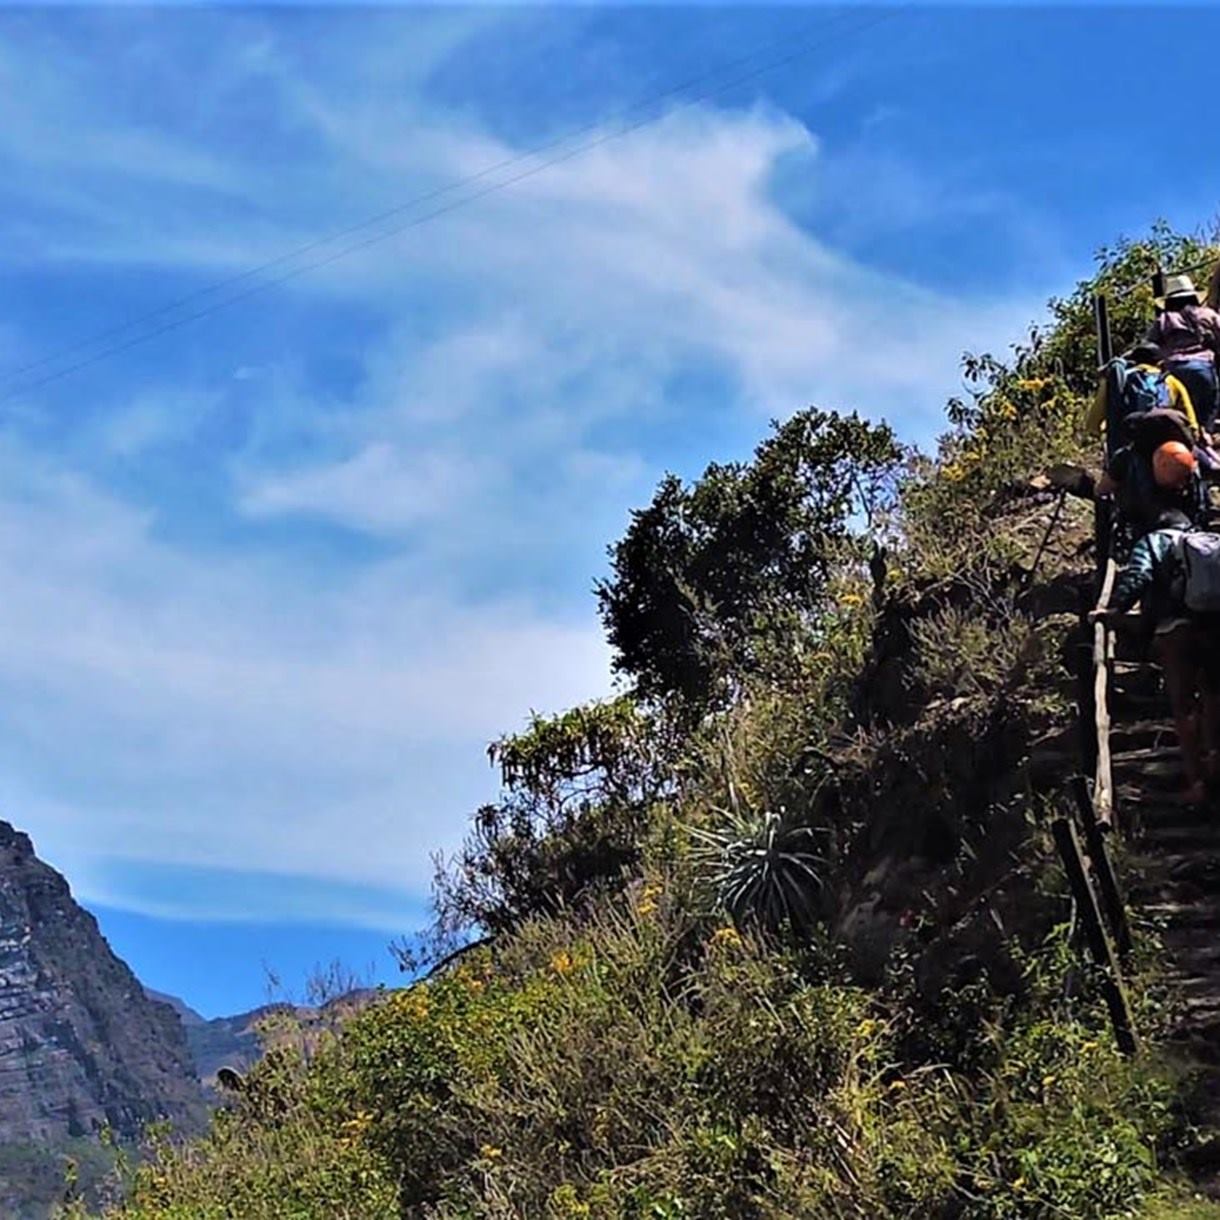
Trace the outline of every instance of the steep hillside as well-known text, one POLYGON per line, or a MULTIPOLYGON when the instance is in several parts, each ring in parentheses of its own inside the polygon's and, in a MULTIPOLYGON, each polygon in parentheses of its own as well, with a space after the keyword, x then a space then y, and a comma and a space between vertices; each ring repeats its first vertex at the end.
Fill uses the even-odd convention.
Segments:
POLYGON ((933 455, 909 452, 886 425, 812 407, 775 426, 748 460, 712 465, 693 484, 666 477, 614 547, 597 599, 625 689, 621 697, 530 721, 490 746, 503 783, 499 798, 474 813, 465 845, 436 878, 436 955, 478 929, 488 938, 426 981, 382 998, 338 1028, 281 1038, 197 1145, 158 1148, 112 1214, 125 1220, 334 1220, 787 1220, 1215 1220, 1220 1211, 1176 1175, 1198 1121, 1189 1060, 1173 1054, 1177 981, 1161 970, 1156 926, 1137 926, 1129 996, 1144 1050, 1129 1057, 1117 1043, 1048 824, 1075 815, 1070 784, 1079 773, 1078 666, 1096 564, 1091 505, 1058 497, 1037 474, 1060 462, 1094 462, 1081 426, 1096 376, 1090 295, 1106 288, 1119 344, 1134 338, 1152 309, 1151 272, 1196 264, 1211 248, 1159 228, 1144 241, 1119 243, 1008 359, 967 356, 965 397, 948 404, 948 429, 933 455))

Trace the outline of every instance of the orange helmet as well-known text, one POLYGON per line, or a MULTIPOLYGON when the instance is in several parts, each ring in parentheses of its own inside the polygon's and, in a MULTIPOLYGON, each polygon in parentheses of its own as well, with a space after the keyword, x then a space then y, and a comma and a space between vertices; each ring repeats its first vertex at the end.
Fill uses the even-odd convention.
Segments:
POLYGON ((1195 470, 1196 462, 1193 452, 1187 445, 1178 441, 1168 441, 1157 447, 1152 456, 1153 473, 1156 484, 1164 489, 1179 490, 1185 487, 1195 470))

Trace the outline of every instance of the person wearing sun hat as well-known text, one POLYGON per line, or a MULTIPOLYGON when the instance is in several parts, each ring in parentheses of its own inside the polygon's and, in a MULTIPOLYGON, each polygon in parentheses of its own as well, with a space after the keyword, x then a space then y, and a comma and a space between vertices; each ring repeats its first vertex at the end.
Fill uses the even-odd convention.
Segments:
POLYGON ((1149 327, 1145 339, 1161 347, 1164 370, 1178 379, 1188 390, 1201 428, 1210 435, 1215 425, 1218 403, 1217 365, 1220 361, 1220 313, 1200 301, 1200 296, 1190 276, 1185 274, 1166 276, 1162 311, 1149 327))

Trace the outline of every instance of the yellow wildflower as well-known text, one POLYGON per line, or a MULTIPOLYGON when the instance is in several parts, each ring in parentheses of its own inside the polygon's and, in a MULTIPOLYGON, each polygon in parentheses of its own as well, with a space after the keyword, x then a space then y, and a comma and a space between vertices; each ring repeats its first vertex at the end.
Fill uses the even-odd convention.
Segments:
POLYGON ((369 1111, 359 1110, 354 1117, 343 1122, 340 1126, 340 1144, 344 1147, 350 1148, 356 1144, 373 1123, 373 1116, 369 1111))
POLYGON ((741 936, 735 927, 729 925, 717 929, 710 938, 712 945, 721 947, 732 948, 740 947, 743 943, 741 936))
POLYGON ((503 1157, 503 1149, 494 1145, 484 1144, 480 1150, 480 1154, 483 1159, 489 1161, 494 1161, 503 1157))
POLYGON ((396 1001, 398 1007, 404 1015, 414 1020, 422 1020, 429 1014, 431 1004, 426 990, 420 987, 413 987, 397 994, 396 1001))
POLYGON ((646 917, 655 913, 658 907, 658 899, 663 892, 663 887, 655 882, 650 882, 643 887, 637 907, 637 912, 641 917, 646 917))

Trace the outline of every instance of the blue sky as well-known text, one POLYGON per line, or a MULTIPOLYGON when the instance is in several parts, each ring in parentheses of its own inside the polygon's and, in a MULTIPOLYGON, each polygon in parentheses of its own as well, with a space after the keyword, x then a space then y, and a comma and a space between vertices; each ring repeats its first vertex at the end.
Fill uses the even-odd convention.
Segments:
POLYGON ((746 455, 774 418, 813 402, 883 414, 915 442, 935 436, 962 349, 1001 349, 1088 267, 1094 246, 1163 217, 1193 227, 1216 214, 1220 164, 1157 100, 1164 76, 1220 34, 1213 10, 1113 9, 1081 8, 542 8, 0 9, 0 625, 0 813, 31 834, 143 978, 213 1016, 264 1001, 266 966, 297 992, 310 968, 336 958, 395 977, 385 943, 424 922, 432 853, 456 846, 469 811, 495 792, 483 746, 536 710, 557 710, 611 688, 590 588, 611 542, 666 468, 693 476, 707 461, 746 455), (98 349, 88 347, 14 378, 12 370, 717 69, 742 72, 808 43, 808 55, 274 289, 39 386, 31 383, 98 349))

